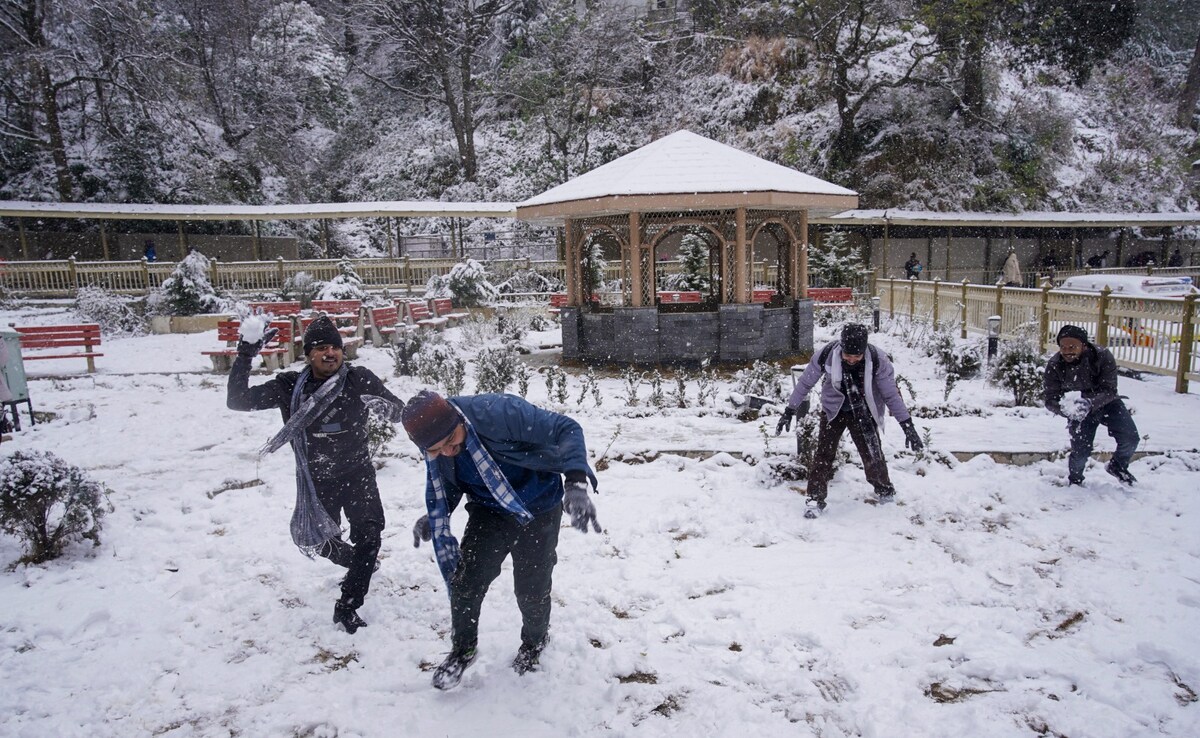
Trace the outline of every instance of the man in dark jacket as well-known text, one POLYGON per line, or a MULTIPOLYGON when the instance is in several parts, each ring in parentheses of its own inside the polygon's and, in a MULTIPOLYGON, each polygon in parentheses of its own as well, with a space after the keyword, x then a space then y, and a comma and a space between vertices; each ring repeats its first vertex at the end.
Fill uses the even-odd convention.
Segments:
POLYGON ((589 466, 582 429, 577 422, 563 415, 545 411, 513 395, 493 394, 444 398, 434 392, 422 391, 407 403, 401 419, 410 438, 426 455, 426 514, 414 525, 414 546, 432 539, 439 568, 448 586, 452 618, 451 652, 433 674, 433 685, 439 689, 452 689, 475 659, 480 612, 488 588, 500 572, 505 557, 512 555, 515 596, 522 615, 521 645, 511 666, 519 675, 536 669, 548 634, 551 606, 551 581, 562 514, 566 512, 576 530, 601 532, 587 488, 597 482, 589 466), (465 494, 468 517, 461 548, 451 533, 449 517, 465 494))
POLYGON ((897 418, 905 434, 907 446, 918 452, 924 446, 897 388, 892 363, 887 354, 868 344, 868 327, 851 322, 843 327, 839 340, 826 345, 810 362, 798 380, 776 429, 776 435, 789 428, 795 415, 807 415, 809 409, 808 394, 824 376, 821 399, 822 410, 816 450, 808 477, 806 518, 818 518, 826 507, 827 486, 833 475, 833 463, 843 431, 848 429, 862 459, 867 480, 874 486, 879 503, 894 502, 895 489, 891 482, 879 437, 885 407, 897 418))
POLYGON ((292 445, 301 444, 297 457, 297 485, 312 484, 318 501, 337 526, 343 510, 350 525, 350 544, 335 536, 314 551, 349 570, 341 583, 341 596, 335 605, 333 620, 351 634, 366 624, 355 612, 363 605, 376 564, 385 520, 367 441, 368 407, 397 423, 403 404, 370 370, 344 363, 343 342, 337 327, 326 316, 313 321, 304 333, 303 348, 308 365, 302 372, 283 371, 264 384, 250 387, 248 381, 252 360, 270 336, 255 342, 241 341, 228 380, 227 405, 231 410, 246 411, 279 408, 285 424, 325 383, 334 382, 311 421, 298 431, 292 445))
POLYGON ((1139 433, 1129 411, 1117 393, 1117 375, 1115 359, 1107 349, 1089 342, 1085 329, 1074 325, 1063 325, 1057 336, 1059 351, 1047 364, 1044 380, 1044 405, 1050 411, 1067 418, 1071 444, 1068 465, 1068 484, 1082 485, 1087 460, 1092 452, 1096 431, 1101 423, 1107 427, 1109 435, 1115 439, 1118 447, 1104 470, 1127 485, 1137 481, 1127 468, 1139 443, 1139 433), (1080 393, 1067 402, 1067 393, 1080 393))

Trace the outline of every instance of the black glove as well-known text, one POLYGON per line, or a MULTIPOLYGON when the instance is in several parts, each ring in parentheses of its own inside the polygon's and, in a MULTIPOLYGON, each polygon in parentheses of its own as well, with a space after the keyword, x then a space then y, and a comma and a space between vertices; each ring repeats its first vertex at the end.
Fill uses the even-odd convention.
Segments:
POLYGON ((428 515, 422 515, 416 522, 413 527, 414 544, 414 548, 419 548, 422 541, 430 541, 432 537, 432 533, 428 515))
POLYGON ((360 396, 363 403, 371 412, 392 423, 396 423, 401 421, 401 417, 404 406, 403 404, 397 404, 390 400, 381 396, 369 394, 364 394, 360 396))
POLYGON ((905 435, 905 446, 916 452, 923 450, 924 444, 919 435, 911 418, 899 423, 905 435))
POLYGON ((237 350, 239 356, 253 357, 257 355, 265 345, 269 344, 280 331, 276 328, 269 328, 264 331, 260 340, 256 342, 250 342, 243 340, 239 340, 237 350))
POLYGON ((594 505, 589 497, 586 483, 574 482, 568 482, 565 487, 563 503, 562 504, 564 512, 571 516, 571 526, 583 533, 588 532, 589 524, 597 534, 603 532, 596 518, 596 513, 594 505))
POLYGON ((779 436, 784 431, 790 431, 793 418, 797 416, 802 417, 808 415, 810 408, 810 400, 807 398, 800 403, 799 409, 794 409, 789 405, 786 406, 782 415, 777 424, 775 436, 779 436))

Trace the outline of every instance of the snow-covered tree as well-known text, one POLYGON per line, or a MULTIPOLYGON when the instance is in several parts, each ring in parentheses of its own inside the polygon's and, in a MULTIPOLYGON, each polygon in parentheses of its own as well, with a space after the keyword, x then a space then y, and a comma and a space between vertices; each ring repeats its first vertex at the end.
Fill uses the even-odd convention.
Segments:
POLYGON ((222 305, 222 301, 209 280, 209 260, 198 251, 193 251, 178 263, 170 276, 162 284, 159 290, 165 310, 169 315, 186 316, 218 311, 222 305))
POLYGON ((324 284, 320 291, 318 299, 323 300, 356 300, 363 301, 367 300, 367 294, 363 287, 362 279, 357 274, 352 263, 346 260, 342 260, 338 264, 339 273, 332 279, 324 284))
POLYGON ((835 229, 827 233, 820 249, 809 248, 809 270, 811 278, 820 286, 829 287, 837 287, 854 286, 858 272, 866 268, 859 252, 850 246, 847 235, 844 231, 835 229))
POLYGON ((26 551, 23 562, 40 563, 59 557, 70 542, 81 539, 90 540, 98 547, 103 518, 110 510, 105 487, 89 478, 83 470, 46 451, 19 450, 0 460, 0 531, 19 537, 26 551))
POLYGON ((473 259, 469 259, 456 264, 452 267, 445 284, 461 306, 468 307, 479 306, 495 298, 498 293, 496 289, 489 280, 486 268, 479 262, 473 259))

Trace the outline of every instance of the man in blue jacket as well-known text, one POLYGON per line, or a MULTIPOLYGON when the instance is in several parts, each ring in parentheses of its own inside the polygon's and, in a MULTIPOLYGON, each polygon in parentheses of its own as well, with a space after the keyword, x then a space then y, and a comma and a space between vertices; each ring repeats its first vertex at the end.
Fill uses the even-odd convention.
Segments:
POLYGON ((833 475, 833 463, 842 433, 848 429, 862 459, 867 481, 873 485, 879 502, 888 503, 894 501, 895 493, 879 438, 885 408, 898 419, 906 439, 906 445, 917 452, 924 447, 897 387, 892 363, 887 354, 868 344, 868 329, 864 324, 850 323, 843 327, 839 340, 826 345, 810 362, 798 380, 776 430, 776 435, 791 427, 792 417, 809 413, 809 393, 823 377, 824 381, 820 394, 822 411, 817 444, 808 480, 805 518, 818 518, 826 507, 827 486, 833 475))
POLYGON ((412 398, 402 412, 402 422, 410 438, 426 456, 426 513, 414 525, 414 547, 430 539, 451 599, 452 651, 435 671, 432 682, 437 689, 452 689, 475 659, 480 611, 488 588, 499 574, 505 557, 512 556, 515 594, 522 616, 521 645, 511 666, 519 675, 536 669, 548 634, 551 605, 551 584, 562 513, 567 512, 576 530, 601 532, 587 487, 597 482, 588 464, 583 432, 576 420, 545 410, 512 395, 492 394, 446 398, 424 390, 412 398), (450 531, 450 515, 465 494, 468 518, 461 547, 450 531))

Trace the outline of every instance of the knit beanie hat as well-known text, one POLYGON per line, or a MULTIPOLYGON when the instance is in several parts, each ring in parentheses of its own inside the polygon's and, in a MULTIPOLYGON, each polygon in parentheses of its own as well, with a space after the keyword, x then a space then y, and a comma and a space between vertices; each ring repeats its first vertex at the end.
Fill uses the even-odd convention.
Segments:
POLYGON ((850 323, 843 326, 841 331, 840 340, 843 352, 853 355, 861 355, 865 353, 868 342, 868 329, 865 325, 857 323, 850 323))
POLYGON ((306 356, 315 346, 324 345, 329 345, 339 348, 343 347, 342 336, 331 319, 326 316, 321 316, 308 325, 303 335, 303 351, 306 356))
POLYGON ((410 439, 422 450, 426 449, 449 436, 461 420, 460 414, 449 402, 436 392, 426 390, 422 390, 407 402, 402 412, 401 421, 410 439))
POLYGON ((1088 343, 1088 336, 1086 330, 1076 325, 1067 324, 1062 327, 1057 334, 1056 343, 1059 343, 1065 337, 1075 338, 1083 343, 1088 343))

